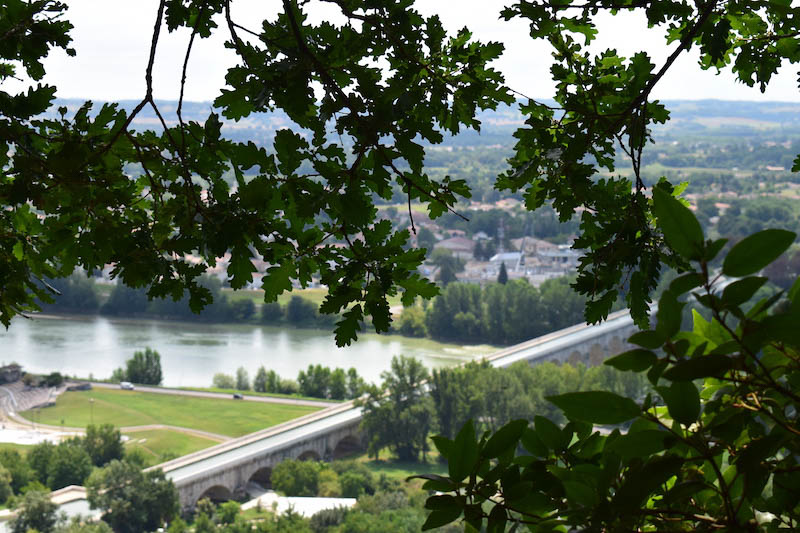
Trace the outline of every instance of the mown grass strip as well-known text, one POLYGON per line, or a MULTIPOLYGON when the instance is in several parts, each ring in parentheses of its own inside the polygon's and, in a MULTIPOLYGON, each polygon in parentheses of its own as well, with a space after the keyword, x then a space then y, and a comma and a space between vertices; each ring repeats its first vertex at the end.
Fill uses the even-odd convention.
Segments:
POLYGON ((188 396, 107 389, 94 389, 90 391, 67 392, 59 397, 55 406, 21 413, 25 417, 38 423, 74 427, 85 427, 91 423, 98 424, 110 423, 118 427, 157 424, 185 427, 235 437, 253 432, 317 411, 314 407, 221 399, 200 398, 188 396))

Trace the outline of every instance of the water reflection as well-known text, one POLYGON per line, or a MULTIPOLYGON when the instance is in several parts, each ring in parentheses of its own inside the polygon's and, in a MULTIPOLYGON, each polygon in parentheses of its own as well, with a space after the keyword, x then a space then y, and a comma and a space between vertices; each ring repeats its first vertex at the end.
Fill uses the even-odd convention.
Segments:
POLYGON ((41 317, 30 320, 15 319, 8 330, 0 329, 0 362, 16 361, 32 372, 59 371, 69 375, 107 377, 137 350, 150 347, 161 352, 165 386, 209 386, 215 372, 233 374, 239 366, 245 367, 252 376, 260 365, 273 369, 281 376, 295 378, 299 370, 318 363, 332 367, 355 368, 368 380, 377 382, 382 371, 388 369, 392 356, 402 354, 418 357, 429 367, 449 366, 490 352, 488 347, 462 347, 394 336, 363 335, 351 347, 337 348, 332 335, 327 332, 246 325, 215 325, 144 320, 112 320, 102 317, 41 317))

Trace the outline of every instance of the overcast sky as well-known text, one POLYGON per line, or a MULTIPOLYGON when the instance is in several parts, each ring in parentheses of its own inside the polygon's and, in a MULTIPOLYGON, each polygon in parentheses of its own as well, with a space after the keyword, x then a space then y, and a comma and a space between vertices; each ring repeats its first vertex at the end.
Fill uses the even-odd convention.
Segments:
MULTIPOLYGON (((60 52, 53 53, 46 63, 48 74, 45 81, 57 85, 59 97, 101 100, 140 99, 144 93, 143 77, 157 5, 157 0, 69 0, 68 18, 76 28, 72 31, 77 57, 71 58, 60 52)), ((506 22, 499 19, 499 11, 512 0, 418 0, 417 7, 424 15, 439 14, 446 28, 453 32, 464 26, 470 27, 478 39, 504 42, 506 54, 493 65, 502 72, 511 88, 534 98, 550 97, 554 90, 549 76, 550 52, 546 44, 534 43, 527 34, 527 26, 521 21, 506 22)), ((704 99, 800 101, 795 68, 785 67, 764 94, 734 82, 731 73, 702 72, 696 65, 696 54, 679 59, 657 88, 653 96, 664 99, 704 99)), ((219 31, 219 36, 197 42, 192 55, 186 96, 187 100, 204 101, 215 99, 224 83, 224 73, 236 58, 222 46, 228 31, 219 31)), ((648 31, 640 19, 628 15, 604 19, 593 51, 614 48, 629 54, 643 47, 659 66, 670 51, 657 30, 648 31)), ((157 55, 154 90, 157 98, 177 100, 180 70, 188 38, 188 30, 171 34, 163 32, 157 55)), ((259 29, 261 19, 274 17, 279 5, 277 0, 236 0, 232 6, 234 18, 247 27, 259 29)), ((316 9, 313 15, 318 21, 332 15, 330 10, 316 9)))

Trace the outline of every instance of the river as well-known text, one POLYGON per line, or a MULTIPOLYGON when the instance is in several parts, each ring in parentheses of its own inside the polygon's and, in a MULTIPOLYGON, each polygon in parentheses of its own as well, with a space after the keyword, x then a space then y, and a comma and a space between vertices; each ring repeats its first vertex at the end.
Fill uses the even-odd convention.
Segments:
POLYGON ((215 373, 221 372, 233 375, 238 367, 243 366, 253 378, 259 366, 275 370, 281 377, 296 379, 299 370, 304 369, 310 364, 344 368, 355 367, 367 381, 378 382, 382 371, 389 369, 392 357, 400 354, 417 357, 429 368, 453 365, 492 352, 489 346, 462 346, 443 344, 425 339, 415 339, 391 335, 364 334, 349 347, 337 348, 332 333, 324 331, 248 325, 214 324, 149 320, 119 320, 96 316, 37 316, 31 319, 15 318, 7 331, 0 326, 0 363, 18 362, 27 371, 39 374, 57 371, 70 376, 106 378, 137 351, 149 346, 160 353, 165 386, 209 387, 215 373))

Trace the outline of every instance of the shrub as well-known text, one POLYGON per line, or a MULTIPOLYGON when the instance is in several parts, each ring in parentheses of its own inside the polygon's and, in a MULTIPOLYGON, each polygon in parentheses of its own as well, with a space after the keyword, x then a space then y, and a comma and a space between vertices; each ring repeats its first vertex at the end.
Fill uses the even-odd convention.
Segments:
POLYGON ((271 477, 272 485, 275 490, 283 493, 288 496, 317 496, 319 485, 319 476, 322 466, 318 462, 310 461, 288 460, 280 463, 274 468, 271 477))
POLYGON ((269 324, 276 324, 282 322, 285 316, 283 307, 277 302, 270 302, 263 304, 261 312, 262 322, 269 324))
POLYGON ((344 522, 350 510, 342 506, 329 509, 325 509, 318 512, 313 515, 310 520, 310 524, 311 530, 315 533, 326 533, 344 522))
POLYGON ((234 389, 236 384, 235 380, 232 376, 222 373, 216 373, 213 377, 213 387, 223 389, 234 389))

